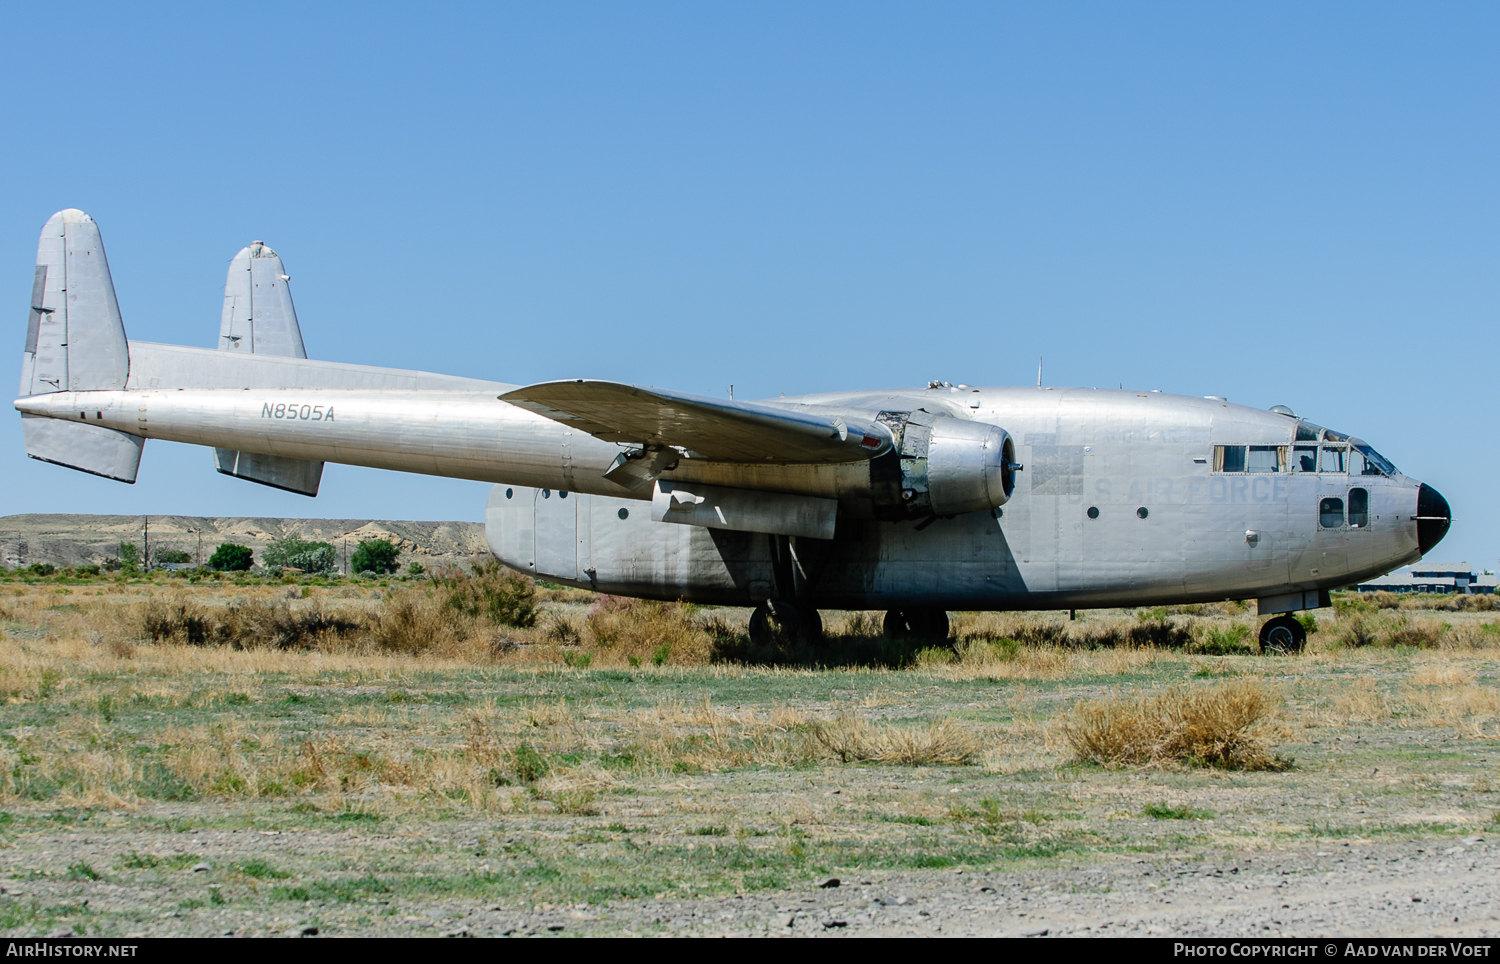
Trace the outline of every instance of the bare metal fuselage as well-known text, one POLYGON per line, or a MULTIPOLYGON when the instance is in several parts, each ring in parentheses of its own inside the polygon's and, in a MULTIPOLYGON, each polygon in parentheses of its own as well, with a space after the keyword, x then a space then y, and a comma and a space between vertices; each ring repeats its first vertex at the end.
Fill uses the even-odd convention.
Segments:
POLYGON ((792 539, 783 554, 766 534, 653 522, 649 496, 604 478, 622 448, 498 399, 511 385, 434 374, 132 342, 124 390, 49 393, 17 400, 26 417, 79 421, 140 436, 301 460, 320 460, 497 483, 487 510, 488 541, 507 565, 550 579, 624 595, 747 604, 791 593, 817 607, 879 609, 918 605, 952 609, 1066 608, 1177 603, 1232 598, 1279 598, 1342 586, 1418 559, 1418 482, 1397 474, 1348 475, 1348 471, 1222 471, 1214 463, 1215 446, 1291 447, 1296 419, 1213 399, 1091 389, 971 388, 856 392, 773 400, 772 406, 865 414, 918 411, 1001 426, 1016 441, 1016 459, 1025 466, 1008 501, 995 511, 885 522, 870 503, 870 463, 752 465, 684 458, 659 478, 838 499, 837 533, 832 540, 792 539), (1348 503, 1353 488, 1366 492, 1367 515, 1359 526, 1327 518, 1325 499, 1348 503))

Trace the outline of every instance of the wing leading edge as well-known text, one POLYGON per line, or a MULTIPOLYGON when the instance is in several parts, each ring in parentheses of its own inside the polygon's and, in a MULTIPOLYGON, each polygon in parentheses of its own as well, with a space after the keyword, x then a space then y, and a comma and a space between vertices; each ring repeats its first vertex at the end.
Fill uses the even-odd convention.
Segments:
POLYGON ((786 409, 767 404, 722 400, 607 381, 583 379, 540 383, 499 395, 500 399, 607 441, 682 448, 696 457, 714 461, 757 463, 843 463, 874 458, 891 449, 891 434, 879 423, 831 413, 786 409))

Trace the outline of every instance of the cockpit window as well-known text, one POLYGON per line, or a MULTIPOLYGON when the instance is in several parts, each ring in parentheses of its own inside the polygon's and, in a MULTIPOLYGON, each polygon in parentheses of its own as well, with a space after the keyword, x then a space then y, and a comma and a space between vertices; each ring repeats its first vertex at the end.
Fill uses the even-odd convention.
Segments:
POLYGON ((1321 427, 1309 422, 1303 421, 1298 421, 1296 427, 1295 440, 1299 442, 1309 441, 1316 442, 1320 440, 1321 427))
POLYGON ((1341 442, 1345 442, 1349 440, 1349 436, 1330 429, 1324 429, 1324 437, 1325 441, 1341 442))
POLYGON ((1317 471, 1317 465, 1318 449, 1316 445, 1294 445, 1292 464, 1294 472, 1300 472, 1313 473, 1317 471))
POLYGON ((1354 448, 1364 456, 1364 466, 1361 474, 1392 477, 1399 474, 1399 470, 1387 459, 1366 444, 1356 442, 1354 448))
POLYGON ((1320 471, 1326 473, 1342 473, 1346 471, 1345 461, 1347 449, 1342 445, 1323 445, 1322 450, 1322 455, 1320 471))

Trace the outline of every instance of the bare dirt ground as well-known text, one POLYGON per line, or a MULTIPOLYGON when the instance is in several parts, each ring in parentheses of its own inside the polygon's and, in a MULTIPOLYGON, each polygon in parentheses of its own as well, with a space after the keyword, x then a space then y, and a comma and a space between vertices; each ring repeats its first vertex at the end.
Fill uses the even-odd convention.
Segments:
MULTIPOLYGON (((0 929, 10 934, 385 935, 757 934, 790 936, 1040 934, 1475 936, 1500 932, 1496 871, 1500 856, 1500 640, 1495 612, 1323 612, 1309 652, 1290 658, 1233 650, 1237 609, 1193 614, 1085 614, 1080 622, 1119 634, 1144 621, 1178 624, 1189 647, 1219 646, 1227 655, 1151 646, 1093 649, 993 639, 984 626, 1042 640, 1059 616, 960 617, 955 650, 794 666, 611 656, 620 626, 564 593, 544 605, 539 629, 412 655, 351 642, 294 651, 145 641, 138 625, 152 598, 280 595, 286 587, 11 579, 0 597, 0 929), (1240 687, 1263 695, 1268 711, 1235 730, 1277 761, 1267 769, 1233 770, 1176 759, 1104 766, 1079 758, 1078 715, 1124 697, 1183 702, 1240 687)), ((326 600, 380 610, 400 588, 309 586, 298 607, 326 600)), ((830 614, 833 654, 877 651, 859 614, 830 614)), ((649 619, 731 633, 744 614, 683 610, 649 619)), ((651 654, 655 637, 617 651, 651 654)))

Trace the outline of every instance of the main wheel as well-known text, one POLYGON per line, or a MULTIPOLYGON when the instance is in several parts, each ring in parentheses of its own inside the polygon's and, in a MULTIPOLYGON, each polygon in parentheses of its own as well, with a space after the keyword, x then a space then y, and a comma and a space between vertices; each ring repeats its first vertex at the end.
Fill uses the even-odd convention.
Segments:
POLYGON ((885 637, 897 639, 915 639, 931 645, 940 645, 948 639, 949 621, 946 611, 928 608, 912 608, 901 610, 889 610, 884 618, 883 629, 885 637))
POLYGON ((786 648, 813 645, 822 639, 822 624, 820 614, 814 609, 788 601, 770 601, 759 605, 752 612, 749 625, 749 634, 752 642, 758 646, 786 648))
POLYGON ((1303 649, 1306 641, 1306 630, 1298 620, 1289 615, 1281 615, 1267 621, 1261 628, 1259 637, 1262 652, 1268 654, 1288 655, 1297 653, 1303 649))

